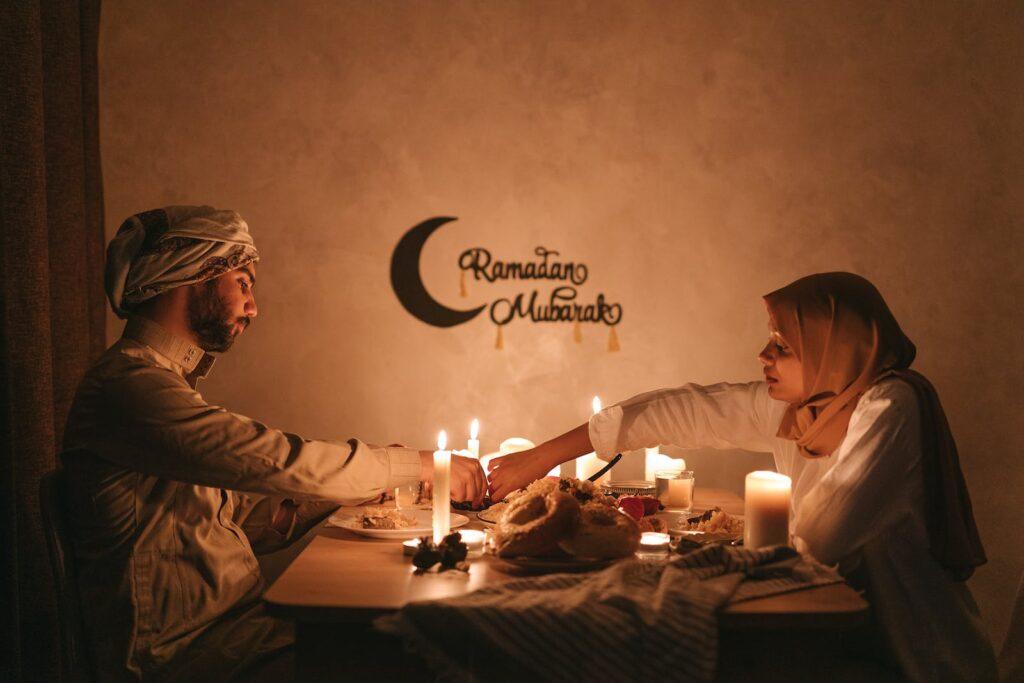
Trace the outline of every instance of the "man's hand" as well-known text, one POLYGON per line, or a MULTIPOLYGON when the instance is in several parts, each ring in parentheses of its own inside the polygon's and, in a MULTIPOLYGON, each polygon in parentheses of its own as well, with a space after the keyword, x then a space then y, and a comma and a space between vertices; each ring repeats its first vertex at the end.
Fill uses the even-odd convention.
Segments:
MULTIPOLYGON (((487 481, 479 462, 476 458, 460 456, 453 454, 451 458, 451 499, 457 502, 472 501, 474 509, 481 507, 487 490, 487 481)), ((421 465, 421 481, 433 482, 433 451, 420 451, 421 465)))
POLYGON ((557 464, 538 447, 533 449, 510 454, 490 461, 489 485, 491 494, 491 500, 495 502, 502 500, 505 496, 514 491, 528 485, 534 481, 543 477, 557 464))

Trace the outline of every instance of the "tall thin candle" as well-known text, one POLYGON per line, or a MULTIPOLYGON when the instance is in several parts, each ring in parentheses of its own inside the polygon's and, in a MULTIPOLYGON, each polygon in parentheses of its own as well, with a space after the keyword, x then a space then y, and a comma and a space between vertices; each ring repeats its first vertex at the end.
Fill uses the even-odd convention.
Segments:
POLYGON ((433 454, 433 503, 432 522, 433 538, 435 543, 439 543, 450 532, 450 495, 451 451, 446 450, 447 442, 447 434, 443 429, 439 434, 437 444, 438 448, 433 454))

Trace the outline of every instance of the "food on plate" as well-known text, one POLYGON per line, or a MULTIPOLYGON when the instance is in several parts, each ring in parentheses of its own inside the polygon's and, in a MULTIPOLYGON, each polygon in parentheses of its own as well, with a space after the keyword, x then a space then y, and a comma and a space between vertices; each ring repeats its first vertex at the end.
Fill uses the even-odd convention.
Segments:
POLYGON ((717 507, 705 510, 704 514, 688 518, 682 527, 684 531, 738 535, 743 533, 744 527, 744 520, 726 512, 717 507))
POLYGON ((631 516, 620 511, 613 507, 597 502, 590 502, 580 507, 580 520, 574 532, 563 539, 559 544, 562 549, 577 558, 611 559, 629 556, 637 550, 641 534, 638 524, 631 516))
MULTIPOLYGON (((544 478, 533 482, 524 489, 512 493, 503 501, 492 506, 488 513, 498 515, 493 544, 494 553, 501 557, 564 557, 566 553, 577 559, 614 559, 631 555, 639 545, 641 527, 631 516, 620 511, 615 498, 604 494, 593 482, 571 478, 544 478)), ((658 501, 652 498, 649 503, 636 496, 634 502, 628 503, 643 519, 645 510, 658 511, 658 501)))
POLYGON ((453 509, 463 511, 480 511, 489 509, 492 505, 490 498, 485 496, 480 506, 478 507, 474 505, 473 501, 451 501, 451 507, 453 509))
POLYGON ((604 494, 598 485, 588 480, 582 480, 575 478, 564 477, 557 480, 557 486, 559 490, 564 491, 570 494, 579 501, 581 505, 592 502, 603 505, 610 506, 615 506, 615 498, 604 494))
POLYGON ((621 511, 637 521, 643 518, 644 514, 644 505, 637 497, 624 497, 621 501, 620 499, 618 506, 621 511))
POLYGON ((560 491, 570 494, 581 504, 594 501, 604 505, 615 506, 615 498, 603 494, 598 486, 592 482, 568 477, 562 478, 546 477, 534 481, 525 488, 509 493, 501 502, 493 502, 488 509, 484 521, 500 520, 501 516, 511 503, 521 497, 534 494, 546 494, 555 491, 560 491))
POLYGON ((667 522, 663 519, 653 516, 648 516, 641 519, 638 523, 639 528, 641 532, 648 532, 667 533, 669 528, 667 522))
POLYGON ((592 501, 611 506, 615 505, 615 499, 602 493, 599 486, 590 481, 567 477, 558 478, 546 477, 534 481, 525 488, 511 493, 504 500, 510 502, 521 496, 537 493, 546 494, 556 490, 570 494, 582 505, 592 501))
POLYGON ((667 522, 655 516, 663 507, 657 498, 650 496, 623 496, 618 499, 618 508, 636 521, 641 532, 648 531, 665 533, 668 528, 667 522))
POLYGON ((502 557, 527 556, 544 556, 558 553, 558 542, 574 531, 579 522, 580 512, 579 502, 570 494, 557 490, 546 492, 535 490, 509 501, 496 526, 493 544, 495 553, 502 557))
POLYGON ((618 507, 638 521, 646 516, 653 515, 660 511, 663 507, 657 498, 650 496, 623 496, 618 499, 618 507))
POLYGON ((356 523, 364 529, 401 529, 413 527, 416 523, 415 517, 405 514, 401 511, 393 508, 377 508, 365 508, 355 519, 356 523))

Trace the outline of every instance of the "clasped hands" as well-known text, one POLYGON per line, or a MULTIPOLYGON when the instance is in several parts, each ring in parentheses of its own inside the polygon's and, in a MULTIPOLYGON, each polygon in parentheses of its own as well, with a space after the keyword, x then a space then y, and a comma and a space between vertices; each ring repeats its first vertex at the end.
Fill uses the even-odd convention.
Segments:
MULTIPOLYGON (((453 454, 451 460, 451 499, 457 502, 470 502, 474 508, 482 507, 486 496, 493 501, 500 501, 509 493, 545 476, 557 463, 551 463, 551 455, 540 447, 507 455, 490 461, 490 473, 488 477, 476 458, 453 454)), ((433 481, 433 456, 431 451, 420 451, 421 463, 421 480, 428 482, 433 481)))

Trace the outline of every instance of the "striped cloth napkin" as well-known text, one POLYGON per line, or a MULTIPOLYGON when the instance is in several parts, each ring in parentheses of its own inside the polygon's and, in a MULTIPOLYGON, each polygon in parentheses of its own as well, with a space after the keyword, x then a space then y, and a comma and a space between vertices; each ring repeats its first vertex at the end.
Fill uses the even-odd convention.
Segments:
POLYGON ((755 550, 713 544, 660 563, 634 559, 619 562, 602 571, 588 574, 558 574, 518 579, 486 587, 457 598, 409 603, 395 615, 379 618, 374 626, 382 631, 400 636, 411 650, 423 657, 442 678, 460 681, 541 679, 546 680, 616 679, 713 680, 717 656, 717 611, 727 603, 843 581, 836 572, 783 546, 755 550))

